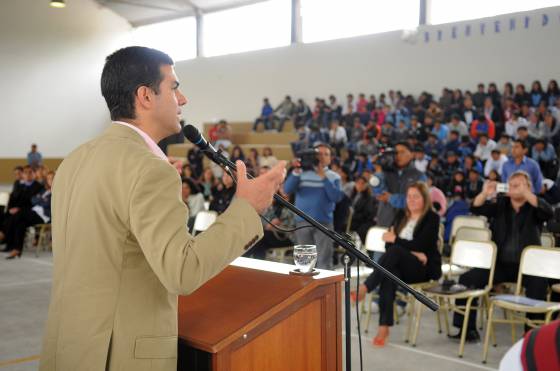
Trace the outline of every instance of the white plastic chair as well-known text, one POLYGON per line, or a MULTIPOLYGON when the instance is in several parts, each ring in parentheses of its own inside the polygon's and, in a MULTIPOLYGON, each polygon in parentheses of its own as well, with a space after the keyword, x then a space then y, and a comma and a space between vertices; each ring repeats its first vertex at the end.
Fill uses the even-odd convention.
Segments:
POLYGON ((7 192, 0 192, 0 206, 4 206, 5 207, 8 205, 10 194, 7 192))
MULTIPOLYGON (((483 228, 464 226, 460 226, 456 232, 454 240, 455 242, 463 240, 483 242, 491 241, 491 232, 488 228, 483 228)), ((442 275, 447 278, 455 277, 464 273, 469 269, 467 269, 453 264, 444 263, 442 266, 442 275)))
POLYGON ((371 227, 368 231, 365 242, 365 247, 367 251, 378 252, 385 253, 385 243, 382 238, 383 234, 389 230, 383 227, 375 227, 371 227))
POLYGON ((201 211, 196 215, 195 222, 193 228, 193 233, 195 236, 197 232, 201 232, 207 230, 209 226, 214 223, 218 215, 215 211, 201 211))

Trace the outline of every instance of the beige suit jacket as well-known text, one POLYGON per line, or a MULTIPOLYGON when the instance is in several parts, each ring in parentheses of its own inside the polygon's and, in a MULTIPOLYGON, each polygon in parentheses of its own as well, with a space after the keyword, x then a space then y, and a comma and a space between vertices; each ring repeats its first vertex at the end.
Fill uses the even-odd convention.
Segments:
POLYGON ((194 237, 187 232, 188 210, 181 198, 181 181, 175 168, 152 153, 138 133, 122 125, 112 124, 101 136, 83 145, 70 154, 59 167, 53 186, 52 217, 54 268, 52 292, 39 369, 45 371, 120 370, 141 371, 148 370, 175 371, 177 358, 177 296, 189 294, 218 273, 262 237, 262 226, 257 213, 244 199, 234 199, 230 206, 208 230, 194 237))

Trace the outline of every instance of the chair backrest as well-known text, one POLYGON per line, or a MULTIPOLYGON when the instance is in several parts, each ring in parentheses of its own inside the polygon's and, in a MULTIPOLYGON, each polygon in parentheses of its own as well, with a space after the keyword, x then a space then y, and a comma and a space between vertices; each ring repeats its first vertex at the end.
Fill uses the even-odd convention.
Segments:
POLYGON ((366 238, 365 244, 366 246, 366 250, 376 252, 385 252, 385 243, 382 239, 382 235, 389 229, 383 227, 379 227, 371 227, 368 231, 366 238))
POLYGON ((549 248, 555 247, 555 239, 553 234, 551 233, 542 233, 541 236, 541 246, 546 247, 551 247, 549 248))
POLYGON ((560 249, 540 246, 528 246, 523 250, 521 258, 516 291, 516 296, 521 293, 522 286, 521 284, 523 275, 528 275, 552 279, 560 280, 560 249))
POLYGON ((480 241, 459 240, 452 244, 452 248, 450 262, 455 265, 471 268, 481 268, 490 270, 488 285, 485 287, 489 290, 492 287, 497 251, 496 245, 491 241, 484 242, 480 241))
POLYGON ((213 224, 216 219, 218 214, 214 211, 199 211, 196 216, 195 221, 193 228, 193 232, 196 233, 196 232, 205 231, 212 224, 213 224))
POLYGON ((487 228, 487 223, 486 219, 478 216, 471 215, 465 216, 467 215, 462 215, 454 218, 453 220, 451 233, 450 240, 454 241, 455 236, 459 228, 466 226, 466 227, 483 228, 487 228))
POLYGON ((486 228, 478 228, 465 226, 461 226, 456 232, 454 241, 465 240, 484 242, 491 241, 491 231, 486 228))
POLYGON ((0 206, 4 206, 5 207, 8 205, 9 199, 10 194, 7 192, 0 192, 0 206))

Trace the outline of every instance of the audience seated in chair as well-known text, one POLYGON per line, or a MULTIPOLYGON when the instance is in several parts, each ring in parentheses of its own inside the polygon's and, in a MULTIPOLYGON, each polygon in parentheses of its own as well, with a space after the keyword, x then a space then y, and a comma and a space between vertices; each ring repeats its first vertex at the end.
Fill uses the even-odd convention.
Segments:
MULTIPOLYGON (((505 282, 515 282, 517 278, 521 253, 526 246, 541 244, 540 236, 543 223, 553 217, 553 212, 550 205, 531 191, 531 180, 528 174, 522 171, 517 171, 511 175, 508 182, 509 190, 507 194, 497 194, 496 183, 488 181, 484 184, 483 191, 474 200, 471 210, 474 214, 485 216, 491 220, 492 237, 498 249, 495 272, 493 281, 495 285, 505 282)), ((527 297, 542 300, 546 298, 548 284, 546 279, 525 276, 524 283, 527 297)), ((459 277, 459 283, 469 288, 482 288, 488 281, 488 270, 478 269, 473 269, 459 277)), ((468 341, 478 341, 480 337, 476 329, 476 313, 469 315, 466 339, 468 341)), ((455 327, 461 328, 463 321, 463 315, 455 313, 453 323, 455 327)), ((464 301, 457 300, 456 305, 464 305, 464 301)), ((459 333, 451 338, 459 339, 461 335, 460 331, 459 333)))
MULTIPOLYGON (((379 261, 381 265, 406 282, 414 283, 440 279, 441 273, 441 257, 437 247, 439 224, 439 217, 432 209, 427 186, 420 181, 409 186, 406 192, 406 208, 398 212, 396 219, 389 231, 383 235, 383 239, 386 243, 386 252, 379 261)), ((373 272, 359 288, 358 292, 353 294, 361 301, 367 293, 379 287, 379 327, 377 335, 373 340, 374 346, 384 346, 389 336, 389 329, 393 324, 393 305, 397 288, 395 284, 377 271, 373 272)))

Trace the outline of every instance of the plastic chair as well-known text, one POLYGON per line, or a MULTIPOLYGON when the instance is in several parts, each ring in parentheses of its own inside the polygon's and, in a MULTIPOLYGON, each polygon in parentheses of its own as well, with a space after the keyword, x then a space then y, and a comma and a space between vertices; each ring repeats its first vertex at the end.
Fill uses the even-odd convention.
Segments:
MULTIPOLYGON (((548 324, 551 320, 552 314, 560 310, 560 303, 549 302, 535 299, 531 299, 521 295, 523 275, 528 275, 551 279, 560 279, 560 249, 538 246, 528 246, 523 251, 521 258, 515 295, 498 295, 491 298, 488 319, 488 324, 485 336, 483 352, 483 363, 486 363, 488 351, 489 337, 494 334, 494 323, 507 323, 511 324, 512 332, 512 342, 516 341, 515 328, 515 324, 521 324, 536 327, 543 324, 548 324), (506 311, 510 314, 510 318, 502 319, 497 319, 493 318, 494 308, 500 308, 506 311), (544 320, 537 320, 529 319, 524 315, 528 313, 537 313, 546 315, 544 320)), ((494 346, 496 346, 496 341, 494 336, 494 346)))
MULTIPOLYGON (((465 226, 460 226, 456 232, 454 239, 454 241, 464 240, 486 242, 491 240, 492 234, 490 230, 486 228, 473 227, 465 226)), ((466 272, 468 269, 455 265, 444 263, 442 266, 442 275, 447 279, 458 276, 466 272)))

